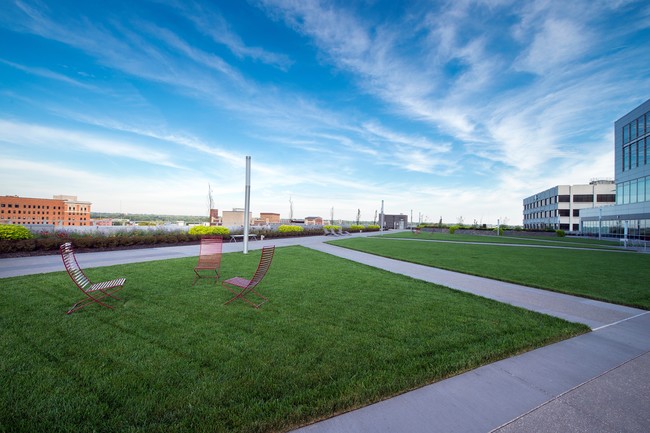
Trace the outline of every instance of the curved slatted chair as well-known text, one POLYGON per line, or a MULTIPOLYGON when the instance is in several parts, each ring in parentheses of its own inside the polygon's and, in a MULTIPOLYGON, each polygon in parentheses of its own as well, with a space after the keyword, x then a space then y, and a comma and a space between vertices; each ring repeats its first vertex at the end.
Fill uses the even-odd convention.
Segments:
POLYGON ((77 261, 72 244, 69 242, 61 245, 60 250, 61 256, 66 269, 70 277, 77 286, 87 297, 72 306, 67 312, 68 315, 94 302, 110 309, 114 308, 100 301, 105 298, 110 297, 116 299, 121 299, 113 295, 117 291, 122 289, 127 279, 123 278, 97 283, 92 283, 84 273, 77 261))
POLYGON ((266 274, 271 264, 274 253, 275 246, 262 247, 262 253, 258 267, 254 275, 250 280, 240 277, 231 278, 222 282, 223 287, 224 287, 236 296, 224 303, 227 304, 237 299, 241 299, 256 308, 258 308, 263 304, 269 300, 254 289, 262 280, 266 274), (252 294, 259 298, 262 302, 256 303, 246 297, 252 294))
POLYGON ((213 278, 217 282, 220 275, 220 267, 222 255, 222 248, 223 238, 220 236, 205 236, 201 238, 200 245, 200 253, 197 266, 194 269, 195 274, 193 286, 199 278, 213 278))

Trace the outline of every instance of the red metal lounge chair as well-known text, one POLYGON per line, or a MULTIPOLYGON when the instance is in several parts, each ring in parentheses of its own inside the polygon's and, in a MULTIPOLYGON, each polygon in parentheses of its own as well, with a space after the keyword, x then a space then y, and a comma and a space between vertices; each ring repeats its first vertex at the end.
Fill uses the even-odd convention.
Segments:
POLYGON ((200 253, 197 266, 194 269, 195 274, 193 286, 199 278, 214 278, 216 284, 220 275, 220 266, 222 255, 222 242, 223 240, 221 236, 206 236, 201 238, 200 249, 200 253), (213 270, 215 274, 211 274, 213 270))
POLYGON ((100 301, 108 296, 115 299, 121 299, 112 294, 122 289, 125 283, 125 278, 121 278, 109 281, 97 283, 92 283, 86 276, 80 267, 77 261, 72 244, 68 242, 60 246, 61 257, 68 273, 71 278, 81 291, 85 294, 87 298, 83 299, 72 306, 67 312, 68 315, 94 302, 110 309, 114 308, 100 301))
POLYGON ((222 282, 223 287, 224 287, 234 294, 236 295, 224 304, 228 304, 236 299, 241 299, 256 308, 258 308, 263 304, 268 301, 268 299, 254 290, 254 289, 262 280, 266 274, 270 266, 274 254, 275 246, 271 246, 267 247, 263 247, 259 264, 254 276, 250 280, 239 277, 231 278, 222 282), (260 303, 255 303, 246 297, 248 294, 253 294, 262 300, 260 303))

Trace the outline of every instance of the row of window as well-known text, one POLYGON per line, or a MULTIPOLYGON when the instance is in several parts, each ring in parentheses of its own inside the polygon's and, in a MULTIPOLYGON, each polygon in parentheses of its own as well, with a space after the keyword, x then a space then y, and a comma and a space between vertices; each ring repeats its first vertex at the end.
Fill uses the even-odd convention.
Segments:
MULTIPOLYGON (((9 221, 16 220, 37 220, 39 217, 42 221, 51 218, 57 219, 54 215, 40 216, 42 217, 34 216, 28 216, 22 215, 18 216, 6 215, 8 216, 0 215, 0 219, 8 219, 9 221)), ((88 221, 89 218, 68 218, 68 221, 88 221)))
POLYGON ((531 213, 523 215, 525 220, 530 219, 534 219, 555 218, 559 216, 562 217, 569 217, 572 213, 573 217, 579 217, 580 209, 573 209, 572 211, 569 209, 555 209, 555 210, 536 212, 531 213))
MULTIPOLYGON (((46 220, 42 221, 34 221, 24 222, 12 220, 1 220, 0 218, 0 223, 3 224, 17 224, 21 225, 26 224, 39 225, 44 224, 52 225, 57 224, 54 222, 50 222, 46 220)), ((69 226, 73 226, 77 225, 84 226, 90 225, 90 223, 84 222, 77 224, 74 222, 62 222, 61 221, 62 225, 69 226)))
MULTIPOLYGON (((597 236, 600 229, 600 234, 606 236, 623 237, 625 233, 625 222, 618 220, 604 220, 600 221, 584 221, 582 224, 582 234, 597 236)), ((629 220, 627 223, 628 238, 637 239, 650 240, 650 219, 640 219, 638 220, 629 220)))
POLYGON ((525 222, 524 227, 526 229, 539 229, 543 230, 548 229, 554 229, 554 230, 558 229, 567 231, 571 230, 576 231, 580 231, 579 224, 571 224, 573 225, 563 223, 559 224, 555 223, 551 224, 541 223, 532 223, 526 224, 525 222))
MULTIPOLYGON (((56 215, 61 215, 61 214, 60 210, 59 212, 41 211, 37 210, 31 211, 11 210, 7 210, 6 213, 9 214, 27 214, 31 215, 32 214, 37 215, 35 214, 41 215, 39 214, 56 215)), ((4 209, 0 209, 0 214, 5 214, 5 210, 4 209)))
MULTIPOLYGON (((524 209, 528 210, 537 208, 560 202, 561 203, 567 203, 571 201, 571 195, 560 195, 558 196, 552 197, 524 205, 524 209)), ((573 196, 573 203, 592 203, 594 199, 593 194, 577 194, 573 196)), ((615 194, 596 194, 596 201, 599 203, 615 203, 615 194)))
POLYGON ((650 148, 650 139, 646 138, 627 145, 623 147, 622 170, 625 171, 644 165, 650 164, 650 148))
MULTIPOLYGON (((42 205, 29 205, 23 204, 22 208, 27 209, 50 209, 50 206, 42 205)), ((7 203, 9 204, 1 203, 0 208, 8 207, 9 208, 20 208, 20 204, 15 204, 7 203)), ((61 206, 52 206, 52 209, 61 209, 61 206)))
POLYGON ((645 134, 650 132, 650 112, 648 112, 643 115, 629 123, 622 128, 623 144, 626 144, 636 139, 644 136, 645 134))
POLYGON ((650 176, 645 177, 617 184, 617 197, 616 204, 630 204, 648 201, 650 201, 650 176))

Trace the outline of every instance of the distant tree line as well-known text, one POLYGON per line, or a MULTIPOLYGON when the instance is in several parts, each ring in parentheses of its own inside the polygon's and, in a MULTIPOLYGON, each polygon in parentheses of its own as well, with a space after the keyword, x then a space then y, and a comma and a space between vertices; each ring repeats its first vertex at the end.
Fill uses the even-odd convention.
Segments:
POLYGON ((118 213, 96 212, 91 212, 91 219, 127 219, 132 221, 160 223, 175 223, 178 221, 183 221, 187 224, 197 224, 207 222, 209 221, 209 217, 205 216, 173 215, 145 214, 130 214, 118 213))

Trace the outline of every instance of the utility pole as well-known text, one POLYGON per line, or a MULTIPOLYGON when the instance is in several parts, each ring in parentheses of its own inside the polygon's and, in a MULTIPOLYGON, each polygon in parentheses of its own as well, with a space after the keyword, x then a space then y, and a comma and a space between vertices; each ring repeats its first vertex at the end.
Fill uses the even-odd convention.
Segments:
POLYGON ((248 244, 249 230, 250 218, 249 214, 250 210, 250 183, 251 161, 251 157, 246 155, 246 175, 245 198, 244 221, 243 246, 243 253, 246 254, 248 253, 248 244))
POLYGON ((292 198, 290 195, 289 201, 290 205, 290 210, 289 217, 290 223, 293 219, 293 203, 292 198))

